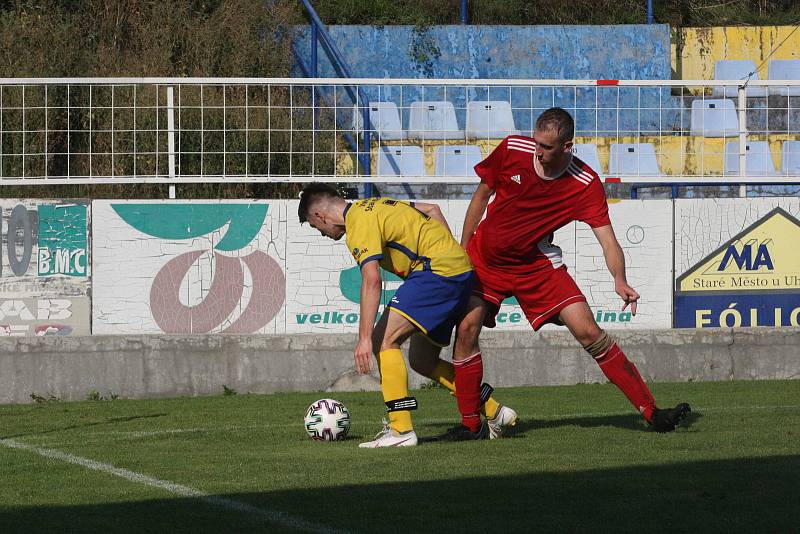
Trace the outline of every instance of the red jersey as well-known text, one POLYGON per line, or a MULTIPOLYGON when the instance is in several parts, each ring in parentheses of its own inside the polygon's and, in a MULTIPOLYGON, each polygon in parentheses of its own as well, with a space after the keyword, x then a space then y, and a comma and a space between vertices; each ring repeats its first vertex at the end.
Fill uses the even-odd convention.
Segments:
POLYGON ((561 249, 552 243, 554 231, 573 221, 582 221, 594 228, 610 224, 605 193, 598 175, 576 156, 562 175, 554 179, 546 179, 539 176, 534 169, 535 141, 529 137, 513 135, 505 138, 486 159, 474 167, 482 182, 495 191, 484 219, 479 225, 473 238, 483 262, 487 265, 498 269, 519 272, 528 272, 546 268, 558 268, 562 264, 561 249))

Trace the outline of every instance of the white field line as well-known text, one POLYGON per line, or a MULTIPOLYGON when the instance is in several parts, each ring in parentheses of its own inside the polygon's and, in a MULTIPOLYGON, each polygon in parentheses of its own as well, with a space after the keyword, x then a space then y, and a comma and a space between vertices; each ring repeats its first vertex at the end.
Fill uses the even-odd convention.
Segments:
POLYGON ((254 516, 297 530, 315 533, 326 533, 343 532, 295 517, 286 513, 258 507, 237 501, 221 497, 209 495, 191 487, 152 477, 128 470, 56 450, 41 448, 25 444, 15 440, 7 439, 1 439, 0 445, 10 448, 32 452, 44 457, 76 465, 122 478, 129 481, 157 488, 177 496, 193 498, 212 505, 254 516))

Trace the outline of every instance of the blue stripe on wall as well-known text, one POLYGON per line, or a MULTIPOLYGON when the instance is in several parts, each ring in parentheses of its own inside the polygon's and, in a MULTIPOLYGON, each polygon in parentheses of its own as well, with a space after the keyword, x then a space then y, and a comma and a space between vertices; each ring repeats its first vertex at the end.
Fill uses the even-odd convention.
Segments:
MULTIPOLYGON (((669 25, 621 25, 617 26, 437 26, 421 29, 410 26, 330 26, 329 31, 356 77, 394 78, 587 79, 671 79, 669 25)), ((645 135, 676 129, 680 124, 681 101, 670 96, 669 89, 608 87, 575 89, 553 88, 479 88, 393 86, 366 89, 369 100, 394 101, 403 112, 403 128, 407 127, 409 103, 420 100, 449 100, 454 102, 460 129, 465 127, 465 102, 472 100, 509 100, 515 109, 514 117, 517 128, 529 134, 536 117, 544 110, 555 105, 571 110, 576 119, 576 135, 645 135)), ((298 27, 296 37, 305 62, 310 61, 309 27, 298 27)), ((320 54, 320 77, 336 77, 335 72, 324 54, 320 54)), ((351 106, 343 92, 338 106, 351 106)))

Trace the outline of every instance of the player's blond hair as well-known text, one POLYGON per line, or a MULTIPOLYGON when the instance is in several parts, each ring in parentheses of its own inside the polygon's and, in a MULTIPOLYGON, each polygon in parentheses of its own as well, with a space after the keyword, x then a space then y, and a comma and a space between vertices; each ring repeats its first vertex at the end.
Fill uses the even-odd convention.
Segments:
POLYGON ((553 107, 543 112, 538 118, 534 129, 543 131, 550 130, 557 132, 560 141, 564 142, 571 141, 574 137, 574 121, 571 115, 565 109, 558 107, 553 107))

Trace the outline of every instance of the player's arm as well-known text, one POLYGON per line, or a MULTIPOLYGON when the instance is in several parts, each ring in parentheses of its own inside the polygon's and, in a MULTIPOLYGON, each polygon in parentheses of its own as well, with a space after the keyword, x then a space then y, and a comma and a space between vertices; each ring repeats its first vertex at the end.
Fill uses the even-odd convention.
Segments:
POLYGON ((622 310, 625 310, 630 304, 632 314, 635 315, 637 308, 637 300, 641 297, 633 288, 628 285, 626 278, 624 253, 616 238, 613 228, 610 224, 604 226, 593 228, 593 232, 602 248, 607 267, 615 282, 615 290, 625 303, 622 310))
POLYGON ((478 186, 472 197, 465 216, 461 240, 462 247, 466 249, 469 242, 477 228, 489 203, 490 198, 494 194, 494 190, 489 187, 485 183, 481 182, 478 186))
POLYGON ((440 208, 437 204, 430 203, 426 203, 414 202, 413 206, 421 212, 427 215, 443 224, 452 235, 452 232, 440 208))
POLYGON ((372 260, 361 265, 361 273, 362 279, 360 293, 360 305, 359 338, 354 353, 355 364, 357 372, 367 374, 372 370, 373 364, 372 356, 373 356, 372 336, 381 294, 381 279, 378 261, 372 260))

